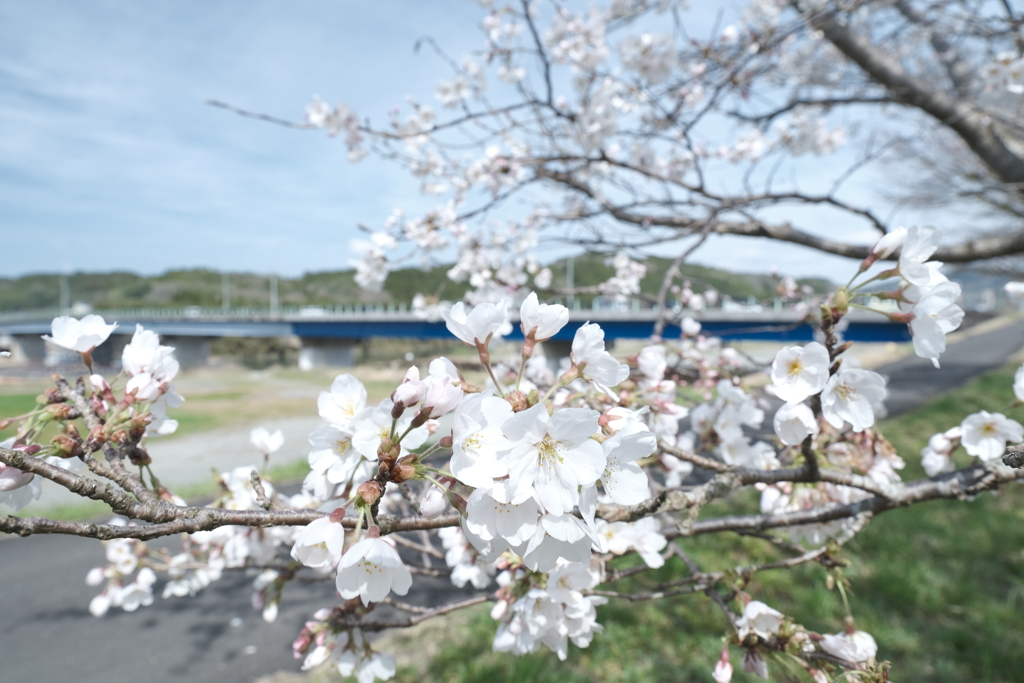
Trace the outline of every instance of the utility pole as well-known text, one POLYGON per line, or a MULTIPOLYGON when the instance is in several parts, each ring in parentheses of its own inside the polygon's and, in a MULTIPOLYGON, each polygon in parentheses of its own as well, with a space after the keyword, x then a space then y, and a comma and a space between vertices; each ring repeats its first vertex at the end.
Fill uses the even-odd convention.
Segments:
POLYGON ((231 305, 230 298, 230 289, 229 274, 225 271, 222 275, 222 311, 226 314, 230 309, 231 305))
POLYGON ((270 276, 270 310, 271 316, 276 317, 279 312, 278 287, 278 279, 276 273, 270 276))
POLYGON ((572 310, 574 306, 574 256, 570 256, 567 261, 566 268, 566 285, 568 290, 567 301, 567 308, 572 310))

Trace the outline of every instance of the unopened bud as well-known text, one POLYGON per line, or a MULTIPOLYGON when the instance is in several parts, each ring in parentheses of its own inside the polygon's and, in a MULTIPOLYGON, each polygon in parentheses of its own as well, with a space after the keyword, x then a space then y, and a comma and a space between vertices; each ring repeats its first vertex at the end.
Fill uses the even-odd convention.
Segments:
POLYGON ((520 412, 525 410, 529 407, 526 395, 522 392, 517 390, 509 393, 505 398, 512 407, 514 412, 520 412))
POLYGON ((98 423, 90 432, 86 442, 86 450, 89 452, 95 452, 101 448, 107 441, 107 437, 104 431, 104 426, 98 423))
POLYGON ((65 399, 61 396, 59 391, 54 387, 48 388, 36 398, 37 403, 46 405, 53 404, 62 403, 65 399))
POLYGON ((361 484, 357 489, 357 506, 361 500, 363 505, 367 506, 371 506, 377 503, 383 495, 384 489, 383 485, 379 482, 375 480, 369 480, 361 484))
POLYGON ((442 448, 452 448, 453 444, 453 439, 452 435, 448 435, 439 439, 439 446, 442 448))
POLYGON ((422 478, 421 466, 415 464, 415 456, 407 456, 391 467, 390 479, 396 483, 401 483, 413 479, 418 479, 422 478))
POLYGON ((834 313, 845 314, 848 309, 850 297, 846 289, 842 287, 837 289, 832 296, 832 302, 834 310, 834 313))
POLYGON ((395 443, 389 438, 383 438, 378 448, 378 460, 383 463, 387 463, 389 467, 397 460, 401 452, 401 447, 399 443, 395 443))
POLYGON ((82 454, 82 450, 80 442, 76 441, 71 437, 66 434, 58 434, 50 442, 54 456, 62 458, 68 458, 75 457, 82 454))
POLYGON ((17 417, 5 418, 7 419, 0 420, 0 431, 6 429, 16 422, 18 419, 17 417))
POLYGON ((27 455, 34 456, 42 450, 42 446, 38 444, 23 444, 14 446, 13 449, 19 451, 26 453, 27 455))
POLYGON ((152 460, 148 454, 144 449, 136 447, 130 450, 129 454, 129 459, 132 464, 138 466, 145 466, 151 464, 152 460))
POLYGON ((453 491, 449 491, 447 495, 448 501, 464 518, 467 513, 467 500, 459 494, 453 491))
POLYGON ((70 405, 61 403, 47 405, 44 411, 44 415, 49 415, 51 419, 60 421, 80 418, 81 414, 77 409, 70 405))

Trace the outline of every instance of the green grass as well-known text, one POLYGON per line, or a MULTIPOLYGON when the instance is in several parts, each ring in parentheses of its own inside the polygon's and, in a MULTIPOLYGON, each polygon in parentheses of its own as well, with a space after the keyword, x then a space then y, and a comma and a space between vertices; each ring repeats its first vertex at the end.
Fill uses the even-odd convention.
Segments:
MULTIPOLYGON (((1013 485, 996 495, 986 494, 971 502, 937 501, 881 515, 844 550, 842 557, 851 562, 843 571, 851 583, 851 607, 858 627, 873 634, 879 645, 879 658, 893 662, 893 681, 991 683, 1021 681, 1024 660, 1024 491, 1013 485)), ((398 681, 535 681, 539 683, 712 681, 710 673, 727 627, 717 607, 702 596, 686 596, 650 603, 613 602, 599 609, 599 620, 606 628, 585 651, 572 646, 566 663, 546 650, 522 658, 490 652, 495 626, 485 605, 472 614, 465 628, 446 630, 441 626, 431 634, 446 633, 438 652, 426 664, 401 668, 398 681)), ((907 462, 904 480, 923 476, 918 454, 931 434, 958 424, 966 415, 983 408, 1005 412, 1011 401, 1012 367, 985 376, 902 417, 884 421, 881 427, 907 462)), ((746 590, 812 629, 827 633, 842 631, 844 611, 839 593, 826 587, 826 571, 817 565, 759 574, 746 590)), ((686 539, 681 544, 706 570, 723 569, 777 557, 763 542, 731 535, 686 539)), ((615 584, 616 590, 637 590, 687 574, 684 565, 675 559, 647 578, 615 584)), ((750 509, 755 499, 746 493, 737 499, 709 506, 703 517, 750 509)), ((739 657, 733 648, 736 683, 758 680, 739 670, 739 657)), ((772 680, 783 681, 781 666, 771 663, 772 680)), ((1006 413, 1024 421, 1024 409, 1006 413)))

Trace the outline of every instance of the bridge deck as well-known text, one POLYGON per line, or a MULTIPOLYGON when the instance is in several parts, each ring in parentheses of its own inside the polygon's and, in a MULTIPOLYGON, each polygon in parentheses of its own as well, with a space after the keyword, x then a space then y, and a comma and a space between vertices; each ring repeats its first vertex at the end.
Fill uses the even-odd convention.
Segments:
MULTIPOLYGON (((271 316, 265 313, 188 315, 172 311, 99 311, 107 320, 119 322, 118 334, 130 334, 137 324, 166 336, 191 337, 277 337, 293 335, 306 339, 354 339, 383 338, 442 339, 451 337, 443 320, 428 320, 406 312, 325 312, 321 314, 271 316)), ((763 340, 805 342, 813 339, 814 328, 792 311, 731 311, 711 310, 695 315, 705 333, 733 340, 763 340)), ((657 315, 654 310, 636 311, 585 310, 571 312, 569 324, 555 336, 555 340, 571 340, 577 329, 587 321, 600 324, 609 339, 624 338, 642 339, 650 336, 657 315)), ((891 322, 880 315, 858 310, 848 314, 849 327, 844 332, 845 339, 866 342, 905 342, 911 339, 907 325, 891 322)), ((0 335, 40 335, 49 333, 52 316, 24 316, 0 315, 0 335)), ((675 323, 665 328, 664 337, 678 337, 681 329, 675 323)), ((510 339, 522 339, 518 321, 514 320, 510 339)))

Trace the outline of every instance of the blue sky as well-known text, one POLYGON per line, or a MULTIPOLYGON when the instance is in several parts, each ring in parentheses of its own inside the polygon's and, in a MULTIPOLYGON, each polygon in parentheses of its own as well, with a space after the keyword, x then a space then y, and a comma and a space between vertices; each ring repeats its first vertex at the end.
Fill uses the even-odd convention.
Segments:
MULTIPOLYGON (((370 158, 356 165, 346 162, 343 144, 316 131, 298 131, 241 118, 203 104, 209 98, 298 121, 313 92, 330 102, 342 100, 379 123, 408 93, 429 101, 437 79, 446 76, 444 64, 426 50, 413 55, 413 45, 420 36, 432 35, 455 57, 480 46, 482 37, 475 27, 483 11, 473 2, 312 0, 145 3, 123 1, 85 2, 35 0, 0 5, 0 223, 5 255, 0 277, 47 271, 127 269, 150 274, 173 268, 204 267, 296 275, 302 272, 350 267, 357 223, 378 227, 396 206, 414 211, 434 202, 418 197, 418 184, 395 165, 370 158)), ((757 241, 720 239, 702 249, 695 260, 738 270, 767 270, 771 262, 796 275, 819 275, 852 265, 805 250, 757 241)))

